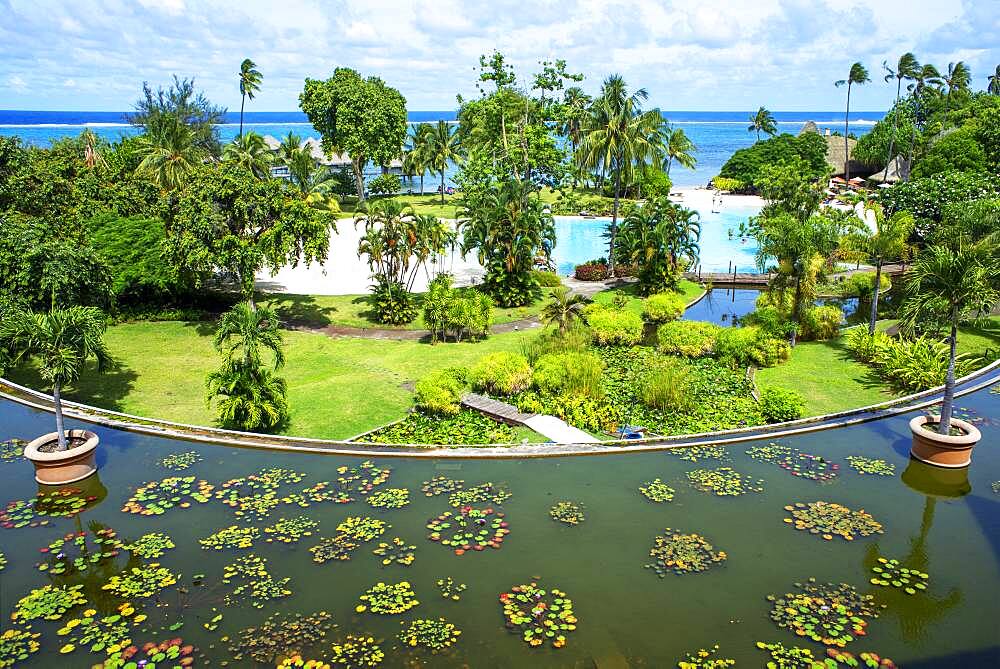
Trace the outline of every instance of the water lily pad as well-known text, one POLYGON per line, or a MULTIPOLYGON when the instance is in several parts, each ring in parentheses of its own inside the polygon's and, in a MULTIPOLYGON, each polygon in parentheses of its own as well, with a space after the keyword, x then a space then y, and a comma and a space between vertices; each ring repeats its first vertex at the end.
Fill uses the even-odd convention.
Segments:
POLYGON ((288 586, 291 578, 277 579, 273 578, 266 566, 267 560, 254 554, 250 554, 241 557, 225 567, 222 582, 226 584, 237 584, 225 598, 226 605, 235 605, 247 600, 253 608, 262 608, 266 602, 275 599, 286 597, 292 594, 288 586))
POLYGON ((330 538, 322 538, 318 544, 308 549, 313 555, 313 561, 317 563, 324 563, 330 561, 345 561, 350 559, 354 552, 358 549, 360 544, 348 535, 343 533, 330 538))
POLYGON ((30 630, 15 628, 10 628, 0 633, 0 667, 7 668, 27 659, 40 649, 40 644, 37 640, 42 634, 30 630))
POLYGON ((203 460, 202 456, 196 451, 192 450, 184 452, 170 454, 159 461, 160 466, 173 471, 183 471, 203 460))
POLYGON ((764 480, 755 480, 728 467, 721 467, 716 469, 698 469, 687 473, 688 480, 695 489, 719 496, 738 496, 749 493, 763 493, 764 480))
POLYGON ((82 592, 83 585, 71 585, 56 586, 50 584, 33 590, 27 595, 19 600, 10 618, 15 622, 28 623, 35 620, 59 620, 70 610, 87 602, 82 592))
POLYGON ((118 575, 114 575, 101 588, 110 591, 123 599, 130 600, 138 598, 146 598, 154 596, 162 590, 177 583, 178 576, 168 569, 157 563, 150 563, 149 565, 134 567, 118 575))
POLYGON ((519 635, 529 646, 536 647, 541 646, 547 642, 554 648, 561 648, 565 646, 569 634, 576 630, 577 622, 573 609, 573 603, 566 593, 557 589, 546 590, 540 587, 536 581, 526 584, 516 585, 506 592, 500 594, 499 599, 508 630, 519 635))
POLYGON ((318 522, 305 516, 300 516, 287 519, 282 518, 272 525, 264 528, 266 542, 275 542, 289 544, 296 543, 303 538, 312 536, 315 529, 319 526, 318 522))
POLYGON ((349 634, 331 646, 330 663, 334 667, 348 667, 367 668, 376 667, 383 661, 385 656, 379 645, 373 637, 353 635, 349 634))
POLYGON ((374 492, 366 498, 369 505, 375 508, 388 509, 396 509, 404 507, 410 503, 408 489, 404 488, 391 488, 374 492))
POLYGON ((85 571, 88 567, 109 561, 118 555, 122 547, 121 542, 112 528, 103 527, 91 532, 83 531, 76 533, 69 533, 39 550, 46 560, 36 565, 39 570, 55 575, 71 574, 85 571))
POLYGON ((332 627, 332 615, 325 611, 319 611, 308 615, 284 613, 279 612, 271 615, 260 625, 243 629, 236 636, 237 641, 230 645, 229 649, 236 661, 250 660, 263 665, 274 665, 278 659, 292 653, 297 654, 316 647, 324 640, 332 627))
POLYGON ((466 506, 483 502, 489 502, 496 505, 501 505, 512 497, 512 493, 504 486, 495 485, 491 482, 487 482, 472 487, 456 490, 449 495, 449 504, 454 507, 466 506))
POLYGON ((380 566, 385 567, 394 564, 402 566, 408 566, 412 564, 415 559, 416 546, 409 544, 399 537, 395 537, 389 542, 380 542, 372 552, 380 558, 380 566))
POLYGON ((168 510, 176 508, 188 508, 194 503, 202 504, 209 502, 214 486, 205 481, 192 476, 186 477, 169 477, 161 480, 143 483, 126 502, 122 509, 123 512, 148 516, 164 514, 168 510))
POLYGON ((24 448, 28 444, 24 440, 18 439, 9 439, 11 440, 0 441, 0 463, 4 463, 15 462, 21 459, 23 455, 24 448))
POLYGON ((812 454, 775 442, 764 445, 757 445, 746 451, 747 455, 753 459, 773 464, 795 477, 818 482, 826 482, 835 479, 839 472, 840 466, 818 455, 812 454))
POLYGON ((445 578, 437 580, 437 586, 443 598, 455 601, 459 601, 461 597, 461 593, 467 589, 466 583, 459 583, 455 581, 449 576, 445 578))
POLYGON ((779 627, 827 646, 842 648, 860 636, 865 636, 870 619, 877 618, 882 608, 877 605, 871 595, 861 594, 850 584, 822 584, 811 578, 807 583, 795 585, 800 590, 780 596, 771 595, 767 598, 772 604, 770 617, 779 627))
POLYGON ((446 511, 427 522, 427 528, 430 532, 428 539, 441 545, 452 549, 458 555, 462 555, 469 551, 482 551, 486 548, 499 549, 510 531, 503 512, 496 512, 493 508, 477 509, 469 506, 465 506, 457 511, 446 511))
POLYGON ((359 598, 363 603, 358 609, 380 615, 394 615, 403 613, 419 605, 416 595, 408 581, 387 584, 380 582, 371 587, 363 594, 359 598))
POLYGON ((720 648, 717 644, 711 649, 702 649, 686 654, 685 659, 678 662, 679 669, 720 669, 736 665, 735 659, 719 657, 720 648))
POLYGON ((260 530, 252 526, 242 527, 233 525, 222 529, 203 539, 199 539, 202 548, 213 550, 236 549, 249 549, 260 536, 260 530))
POLYGON ((428 497, 444 494, 449 494, 464 487, 465 481, 458 479, 452 479, 443 475, 436 475, 428 481, 424 481, 420 490, 428 497))
POLYGON ((549 514, 552 519, 563 524, 574 526, 579 524, 585 520, 584 509, 581 504, 569 501, 560 501, 551 507, 549 514))
POLYGON ((639 492, 652 502, 661 503, 669 502, 673 500, 675 494, 675 490, 667 485, 661 479, 657 478, 640 486, 639 492))
POLYGON ((679 575, 705 571, 727 560, 727 554, 723 551, 716 551, 713 545, 704 537, 695 533, 685 534, 667 527, 663 534, 655 537, 654 544, 648 555, 655 560, 643 567, 651 569, 662 579, 669 571, 679 575))
POLYGON ((856 536, 864 537, 883 533, 883 526, 862 509, 856 511, 836 503, 821 501, 806 503, 797 503, 785 506, 785 510, 791 512, 791 517, 783 519, 797 530, 808 531, 829 541, 836 535, 851 542, 856 536))
POLYGON ((407 623, 401 622, 404 628, 398 635, 399 640, 407 646, 429 650, 432 654, 448 648, 458 641, 461 631, 443 618, 433 619, 417 619, 407 623))
POLYGON ((668 455, 676 457, 682 460, 696 463, 710 460, 719 461, 723 461, 729 458, 728 452, 725 448, 719 445, 709 444, 711 445, 681 447, 677 448, 671 448, 665 451, 668 455))
POLYGON ((124 545, 123 549, 128 551, 144 559, 155 559, 164 555, 166 550, 174 549, 175 545, 171 538, 167 535, 162 533, 149 533, 141 536, 133 542, 124 545))
POLYGON ((861 456, 849 455, 846 459, 853 469, 859 474, 865 475, 886 476, 893 476, 895 473, 895 465, 887 462, 886 460, 861 456))
POLYGON ((926 590, 929 575, 921 571, 904 567, 899 561, 879 556, 876 563, 871 569, 873 576, 869 581, 874 585, 885 587, 891 587, 903 590, 906 594, 914 595, 918 592, 926 590))

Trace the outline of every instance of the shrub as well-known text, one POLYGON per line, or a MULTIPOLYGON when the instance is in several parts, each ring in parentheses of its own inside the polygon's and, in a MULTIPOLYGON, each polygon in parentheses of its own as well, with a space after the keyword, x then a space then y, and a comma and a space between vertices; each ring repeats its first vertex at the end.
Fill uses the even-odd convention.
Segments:
POLYGON ((807 132, 797 137, 786 133, 760 142, 746 148, 737 150, 721 168, 719 177, 734 179, 752 186, 757 186, 757 181, 766 167, 802 159, 803 163, 803 178, 811 181, 821 178, 826 172, 828 168, 826 160, 827 141, 817 133, 807 132))
POLYGON ((640 383, 639 395, 644 404, 650 407, 665 411, 684 412, 690 410, 693 404, 693 396, 690 371, 683 361, 675 359, 665 359, 650 368, 640 383))
POLYGON ((711 354, 714 350, 716 337, 721 329, 718 325, 706 322, 678 320, 661 325, 657 331, 659 350, 664 353, 692 357, 699 357, 711 354))
POLYGON ((516 353, 506 352, 496 352, 483 357, 472 367, 469 373, 469 378, 473 386, 479 390, 501 395, 512 395, 524 390, 529 386, 531 379, 531 368, 524 356, 516 353))
POLYGON ((434 278, 431 282, 423 302, 423 314, 425 323, 431 331, 432 345, 441 339, 446 341, 449 334, 457 341, 461 341, 462 337, 483 338, 488 333, 492 318, 493 301, 489 296, 474 290, 459 290, 451 287, 451 275, 441 274, 434 278))
POLYGON ((599 281, 607 279, 609 275, 608 265, 604 264, 590 262, 575 266, 574 275, 577 280, 584 281, 599 281))
MULTIPOLYGON (((910 211, 917 219, 941 220, 943 210, 947 205, 979 199, 996 197, 1000 192, 1000 188, 993 177, 986 173, 964 172, 946 172, 923 178, 915 178, 880 191, 877 199, 884 206, 887 217, 900 210, 910 211)), ((926 234, 926 223, 922 225, 918 220, 918 234, 926 234)))
POLYGON ((893 344, 892 338, 879 330, 870 335, 866 327, 856 327, 847 331, 846 338, 846 346, 859 361, 871 364, 887 348, 893 344))
MULTIPOLYGON (((863 301, 870 301, 873 294, 875 276, 875 272, 863 272, 851 275, 842 282, 839 287, 841 295, 845 297, 857 297, 863 301)), ((888 291, 891 287, 891 281, 887 274, 883 273, 880 278, 880 294, 888 291)))
POLYGON ((561 286, 562 282, 560 276, 554 272, 538 270, 533 270, 533 275, 540 286, 549 288, 561 286))
POLYGON ((533 365, 543 356, 549 354, 571 352, 585 352, 590 344, 591 340, 591 335, 589 330, 581 325, 573 325, 563 333, 557 330, 549 332, 544 332, 533 339, 522 341, 521 346, 521 354, 533 365))
POLYGON ((606 401, 576 394, 540 395, 534 392, 527 392, 518 396, 515 401, 518 408, 524 412, 545 414, 554 416, 573 426, 596 433, 613 431, 624 419, 622 411, 606 401))
POLYGON ((538 358, 532 376, 532 383, 540 392, 553 394, 566 393, 583 395, 599 399, 603 394, 601 383, 603 363, 599 358, 591 353, 577 352, 567 352, 563 353, 549 353, 538 358))
MULTIPOLYGON (((854 328, 847 334, 847 347, 857 359, 872 366, 877 373, 898 389, 906 391, 917 391, 926 390, 944 384, 948 364, 949 348, 946 344, 923 337, 913 340, 895 339, 881 332, 869 334, 865 328, 854 328)), ((980 359, 961 353, 956 359, 956 376, 962 376, 974 370, 980 359)))
POLYGON ((795 326, 790 320, 788 313, 775 306, 760 306, 760 300, 758 300, 758 307, 753 311, 740 318, 740 323, 759 327, 763 331, 777 338, 788 338, 795 326))
POLYGON ((677 293, 668 292, 651 295, 643 300, 643 319, 653 323, 664 323, 678 319, 684 312, 686 306, 683 298, 677 293))
POLYGON ((987 159, 982 147, 976 139, 975 132, 972 128, 967 127, 955 131, 935 141, 930 148, 914 165, 911 176, 915 178, 921 178, 952 171, 971 171, 985 172, 987 164, 987 159))
POLYGON ((771 367, 788 358, 789 347, 787 342, 773 337, 756 326, 721 328, 716 339, 715 352, 720 360, 733 367, 743 367, 752 365, 760 367, 771 367))
POLYGON ((369 192, 376 195, 393 195, 397 193, 401 190, 401 182, 398 176, 391 174, 382 174, 369 181, 367 185, 369 192))
POLYGON ((760 400, 760 411, 768 423, 776 423, 794 420, 802 417, 805 409, 804 399, 795 391, 774 387, 767 387, 762 390, 760 400))
POLYGON ((643 322, 640 316, 632 312, 615 310, 593 305, 597 308, 588 308, 585 312, 586 321, 591 330, 594 342, 598 345, 604 346, 619 345, 631 346, 636 344, 642 339, 643 331, 643 322))
POLYGON ((402 325, 413 321, 418 314, 411 295, 402 284, 386 281, 373 285, 370 299, 377 322, 392 325, 402 325))
POLYGON ((437 371, 419 380, 415 387, 417 407, 426 413, 450 416, 459 414, 461 397, 465 389, 464 377, 465 369, 453 369, 437 371))
POLYGON ((839 332, 839 328, 843 321, 843 311, 838 307, 829 305, 810 307, 804 311, 800 320, 801 338, 805 340, 815 340, 820 341, 834 338, 839 332))
POLYGON ((746 188, 746 184, 738 179, 717 176, 712 179, 712 184, 716 190, 734 192, 740 192, 746 188))

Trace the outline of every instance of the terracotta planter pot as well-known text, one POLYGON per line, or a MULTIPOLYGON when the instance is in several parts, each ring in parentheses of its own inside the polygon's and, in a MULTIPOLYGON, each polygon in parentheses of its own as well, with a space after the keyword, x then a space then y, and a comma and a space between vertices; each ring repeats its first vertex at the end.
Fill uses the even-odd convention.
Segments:
POLYGON ((950 422, 952 426, 961 430, 965 434, 953 436, 940 434, 923 428, 931 420, 926 416, 917 416, 909 422, 912 435, 911 455, 921 461, 938 467, 953 468, 967 467, 970 463, 972 450, 981 438, 981 433, 975 426, 965 421, 953 418, 950 422))
POLYGON ((42 446, 56 441, 58 437, 56 432, 45 434, 30 442, 24 449, 24 456, 32 462, 35 468, 35 478, 38 483, 48 485, 59 485, 77 482, 90 476, 97 471, 95 455, 100 440, 95 433, 84 430, 67 430, 67 437, 87 440, 83 444, 67 450, 48 453, 38 450, 42 446))

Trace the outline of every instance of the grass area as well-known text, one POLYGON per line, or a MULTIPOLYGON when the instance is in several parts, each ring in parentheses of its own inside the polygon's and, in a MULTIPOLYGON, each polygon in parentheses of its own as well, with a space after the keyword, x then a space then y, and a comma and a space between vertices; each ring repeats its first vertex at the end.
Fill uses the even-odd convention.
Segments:
MULTIPOLYGON (((432 345, 417 342, 330 338, 323 335, 300 332, 285 332, 287 364, 278 373, 288 381, 288 399, 293 417, 284 434, 339 439, 350 437, 400 418, 413 405, 409 383, 437 369, 471 364, 482 356, 495 351, 519 351, 522 342, 537 336, 537 330, 494 335, 482 342, 432 345)), ((65 393, 65 398, 127 413, 195 424, 214 425, 215 413, 205 405, 205 376, 220 365, 219 355, 212 347, 213 326, 207 323, 160 322, 116 325, 108 329, 105 341, 119 365, 103 375, 87 369, 77 384, 65 393)), ((8 374, 11 380, 35 388, 47 388, 33 368, 23 367, 8 374)), ((518 434, 518 441, 527 435, 532 442, 542 438, 526 430, 518 434)))
MULTIPOLYGON (((427 214, 436 216, 440 218, 454 219, 458 218, 458 195, 445 195, 443 205, 440 194, 434 193, 427 193, 423 195, 399 195, 394 198, 409 204, 417 214, 427 214)), ((339 204, 344 217, 351 216, 357 211, 356 197, 349 197, 346 202, 339 204)), ((436 186, 426 183, 424 188, 436 188, 436 186)))
MULTIPOLYGON (((613 303, 616 295, 619 291, 625 295, 627 299, 625 309, 641 316, 643 297, 638 294, 636 283, 631 283, 621 288, 605 290, 595 294, 593 298, 596 303, 609 306, 613 303)), ((690 303, 701 295, 704 291, 699 284, 682 278, 678 286, 679 292, 684 299, 686 303, 690 303)))

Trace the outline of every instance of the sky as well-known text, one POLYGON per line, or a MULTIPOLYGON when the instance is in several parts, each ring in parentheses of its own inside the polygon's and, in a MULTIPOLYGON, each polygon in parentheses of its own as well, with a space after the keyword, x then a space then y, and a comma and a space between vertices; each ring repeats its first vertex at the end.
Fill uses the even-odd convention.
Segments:
POLYGON ((263 88, 247 108, 258 111, 295 111, 304 78, 327 78, 337 66, 353 67, 366 76, 377 75, 402 92, 411 110, 448 110, 456 107, 456 94, 474 96, 478 55, 500 49, 525 82, 541 60, 560 58, 586 77, 582 86, 592 94, 606 75, 619 72, 632 87, 648 89, 651 105, 667 110, 750 110, 762 105, 777 111, 843 109, 845 90, 833 87, 858 60, 868 67, 873 82, 852 91, 852 110, 885 110, 895 92, 883 79, 882 63, 912 50, 919 60, 946 68, 949 62, 963 60, 972 68, 974 89, 981 89, 1000 61, 1000 5, 997 0, 665 0, 632 1, 600 0, 413 0, 406 2, 375 0, 72 0, 0 0, 0 109, 89 110, 130 110, 145 80, 155 85, 169 83, 173 74, 193 78, 213 102, 238 111, 240 99, 236 73, 243 58, 251 57, 264 75, 263 88))

